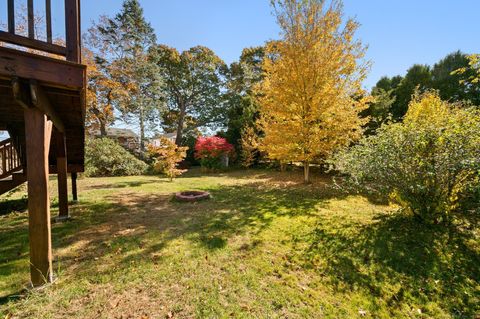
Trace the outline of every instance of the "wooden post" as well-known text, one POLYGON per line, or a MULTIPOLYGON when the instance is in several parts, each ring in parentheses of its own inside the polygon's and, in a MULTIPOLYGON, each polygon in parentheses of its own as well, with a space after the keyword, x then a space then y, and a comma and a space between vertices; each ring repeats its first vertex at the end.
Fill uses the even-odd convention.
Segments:
POLYGON ((8 15, 8 32, 12 34, 15 34, 16 30, 15 29, 15 7, 14 0, 8 0, 8 7, 7 11, 8 15))
POLYGON ((52 122, 48 120, 46 115, 36 108, 28 108, 24 110, 26 142, 28 193, 29 231, 31 279, 33 286, 39 286, 52 281, 52 259, 51 236, 50 205, 48 183, 48 176, 49 172, 48 159, 52 126, 52 122))
POLYGON ((66 50, 67 48, 66 57, 67 61, 73 61, 71 62, 81 63, 81 40, 80 17, 80 0, 65 0, 65 5, 66 37, 66 50))
POLYGON ((69 219, 68 202, 68 196, 67 173, 67 164, 66 143, 65 134, 57 130, 56 135, 56 148, 57 170, 58 190, 59 210, 59 214, 56 221, 61 221, 69 219))
POLYGON ((72 172, 71 175, 72 187, 72 191, 73 201, 77 202, 78 201, 77 188, 77 174, 76 172, 72 172))
POLYGON ((35 24, 34 13, 34 7, 33 0, 27 0, 27 4, 28 24, 28 37, 31 39, 35 39, 35 27, 34 22, 35 24))
POLYGON ((45 4, 46 22, 47 43, 52 43, 52 26, 51 7, 51 0, 46 0, 45 4))

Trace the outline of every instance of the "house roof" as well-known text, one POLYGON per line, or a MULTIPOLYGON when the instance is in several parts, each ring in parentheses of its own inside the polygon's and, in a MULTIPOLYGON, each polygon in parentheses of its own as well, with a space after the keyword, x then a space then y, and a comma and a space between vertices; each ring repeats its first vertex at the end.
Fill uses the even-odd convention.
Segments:
POLYGON ((163 134, 159 134, 154 137, 153 140, 161 138, 167 138, 169 139, 176 138, 176 133, 165 133, 163 134))

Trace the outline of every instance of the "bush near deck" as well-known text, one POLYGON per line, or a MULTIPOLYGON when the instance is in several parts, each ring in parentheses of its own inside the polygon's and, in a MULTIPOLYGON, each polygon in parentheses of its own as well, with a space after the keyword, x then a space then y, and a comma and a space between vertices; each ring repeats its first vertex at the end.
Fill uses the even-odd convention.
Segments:
POLYGON ((138 159, 114 140, 107 138, 93 138, 86 141, 85 161, 86 175, 91 177, 106 176, 126 176, 143 174, 147 169, 147 164, 138 159))

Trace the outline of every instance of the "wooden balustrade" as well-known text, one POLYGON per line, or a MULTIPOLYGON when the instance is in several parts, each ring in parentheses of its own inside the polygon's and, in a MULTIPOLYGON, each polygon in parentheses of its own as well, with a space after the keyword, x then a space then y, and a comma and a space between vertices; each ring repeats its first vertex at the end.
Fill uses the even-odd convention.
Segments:
POLYGON ((27 0, 27 36, 16 34, 15 9, 14 0, 8 0, 7 10, 8 22, 8 31, 0 31, 0 42, 3 42, 65 57, 69 61, 80 63, 81 50, 80 49, 80 38, 81 34, 80 25, 80 0, 65 0, 65 15, 66 45, 62 46, 53 43, 52 28, 52 15, 51 0, 45 0, 45 8, 46 40, 38 39, 35 33, 35 23, 34 0, 27 0))
POLYGON ((21 170, 22 168, 21 154, 18 153, 15 147, 12 138, 0 142, 0 180, 9 176, 14 172, 21 170))

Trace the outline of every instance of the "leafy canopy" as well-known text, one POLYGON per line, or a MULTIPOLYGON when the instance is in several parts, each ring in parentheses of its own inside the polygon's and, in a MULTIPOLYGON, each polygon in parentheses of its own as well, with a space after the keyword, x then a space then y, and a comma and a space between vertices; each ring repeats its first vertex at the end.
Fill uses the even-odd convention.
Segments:
POLYGON ((244 131, 253 129, 256 125, 259 114, 259 107, 254 88, 263 78, 263 71, 262 67, 265 54, 265 48, 261 46, 257 47, 245 48, 242 52, 239 61, 231 63, 226 73, 226 92, 224 95, 227 112, 227 128, 225 135, 229 142, 235 145, 236 149, 240 155, 243 151, 243 144, 241 141, 244 131))
POLYGON ((153 29, 143 16, 143 11, 138 0, 125 0, 119 13, 113 18, 103 17, 89 31, 87 43, 95 49, 97 62, 101 64, 107 71, 108 76, 115 82, 120 83, 126 93, 116 100, 116 107, 125 122, 139 125, 141 148, 144 149, 145 132, 149 126, 154 125, 163 104, 162 93, 162 81, 156 66, 151 60, 148 54, 149 50, 156 42, 156 37, 153 29))
MULTIPOLYGON (((385 97, 384 93, 388 93, 394 100, 387 109, 388 114, 396 121, 401 120, 405 115, 408 109, 408 106, 415 92, 424 92, 433 89, 437 90, 441 99, 453 102, 468 102, 474 105, 480 105, 480 83, 475 80, 479 73, 475 68, 475 55, 470 56, 458 51, 449 54, 432 66, 416 64, 409 68, 405 76, 382 77, 372 89, 372 95, 379 99, 381 104, 375 104, 371 107, 385 106, 385 97)), ((371 112, 372 124, 384 122, 384 113, 371 112)))
POLYGON ((278 22, 283 32, 283 40, 268 43, 263 68, 265 72, 264 79, 258 88, 261 117, 260 125, 264 135, 261 146, 270 158, 282 161, 296 161, 303 162, 305 166, 305 182, 309 181, 308 167, 310 163, 326 158, 337 148, 347 144, 361 136, 363 121, 358 114, 365 109, 366 99, 356 97, 362 95, 361 83, 369 66, 361 62, 365 52, 364 45, 353 39, 359 24, 353 20, 342 21, 342 5, 340 1, 333 1, 329 7, 324 1, 278 0, 273 3, 278 22))
POLYGON ((214 126, 225 118, 221 102, 222 95, 221 90, 222 81, 221 76, 221 70, 225 68, 224 62, 210 49, 202 46, 197 46, 181 53, 174 48, 163 45, 158 45, 150 49, 151 60, 157 65, 159 74, 165 82, 167 109, 163 114, 164 130, 177 132, 176 142, 179 146, 183 141, 184 133, 191 131, 199 127, 214 126))

